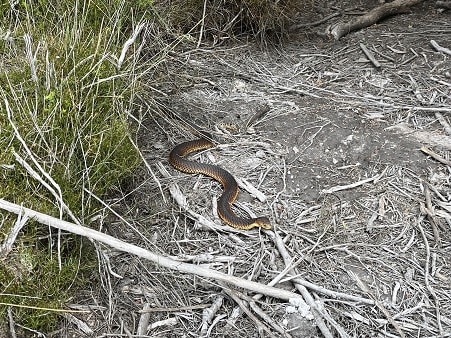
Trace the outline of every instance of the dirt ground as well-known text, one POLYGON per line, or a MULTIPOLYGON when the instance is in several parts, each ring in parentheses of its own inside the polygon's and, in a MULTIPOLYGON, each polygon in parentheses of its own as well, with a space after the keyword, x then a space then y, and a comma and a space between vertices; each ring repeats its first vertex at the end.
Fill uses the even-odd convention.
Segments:
POLYGON ((152 324, 141 337, 324 337, 328 332, 334 337, 451 337, 451 135, 446 130, 446 123, 451 124, 451 56, 435 51, 430 41, 451 49, 451 11, 440 12, 427 3, 410 13, 389 18, 371 27, 352 33, 339 41, 329 40, 315 34, 332 22, 293 35, 283 45, 262 48, 250 43, 234 42, 175 55, 167 71, 175 80, 158 88, 166 94, 159 113, 152 111, 142 124, 139 145, 148 164, 125 189, 124 196, 109 202, 130 224, 115 220, 108 224, 108 233, 166 256, 265 284, 291 266, 276 287, 302 294, 310 308, 266 296, 250 301, 253 293, 218 283, 214 280, 164 269, 125 253, 106 251, 101 290, 85 301, 98 306, 94 316, 85 319, 98 336, 136 337, 140 319, 152 324), (213 211, 216 198, 221 194, 221 186, 207 177, 183 174, 170 167, 166 158, 173 145, 195 137, 182 119, 211 133, 218 146, 191 158, 197 161, 214 163, 230 171, 236 178, 247 180, 263 197, 259 200, 246 189, 241 189, 236 209, 238 213, 270 216, 275 231, 238 231, 224 225, 213 211), (184 211, 171 196, 168 188, 175 182, 188 202, 184 211), (381 65, 378 69, 368 61, 359 44, 367 45, 381 65), (442 163, 421 151, 424 146, 442 158, 442 163), (252 315, 244 314, 236 298, 249 308, 252 315), (200 215, 215 223, 213 227, 192 215, 200 215), (140 311, 147 306, 150 316, 144 319, 140 311), (166 118, 172 114, 179 116, 171 122, 166 118))

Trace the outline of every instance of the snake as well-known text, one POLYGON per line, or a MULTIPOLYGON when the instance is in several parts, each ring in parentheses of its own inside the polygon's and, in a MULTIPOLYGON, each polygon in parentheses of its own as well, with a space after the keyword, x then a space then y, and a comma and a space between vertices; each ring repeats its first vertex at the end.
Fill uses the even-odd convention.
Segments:
POLYGON ((218 198, 217 209, 219 217, 227 224, 235 228, 243 230, 248 230, 256 227, 260 227, 264 229, 271 229, 271 225, 270 221, 267 217, 245 218, 237 216, 232 210, 232 206, 238 195, 239 191, 237 182, 229 172, 220 167, 215 165, 187 160, 185 156, 191 153, 201 150, 213 147, 214 143, 209 140, 204 138, 194 140, 185 142, 176 145, 169 154, 169 163, 176 169, 182 172, 193 174, 202 174, 211 177, 220 183, 223 188, 223 194, 218 198))

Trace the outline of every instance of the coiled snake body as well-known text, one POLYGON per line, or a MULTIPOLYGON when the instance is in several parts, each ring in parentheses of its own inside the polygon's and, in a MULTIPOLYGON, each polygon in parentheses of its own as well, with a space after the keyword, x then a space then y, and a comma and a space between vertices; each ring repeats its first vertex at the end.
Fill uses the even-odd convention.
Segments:
POLYGON ((220 182, 223 187, 224 191, 218 200, 218 214, 222 220, 231 226, 240 229, 247 230, 256 227, 261 227, 265 229, 271 229, 270 221, 267 217, 247 218, 243 218, 236 215, 233 211, 231 207, 239 192, 237 182, 229 172, 217 166, 209 164, 190 161, 184 158, 184 156, 195 151, 212 147, 215 144, 204 138, 182 143, 173 148, 169 155, 169 161, 174 168, 186 173, 196 174, 200 173, 211 177, 220 182))

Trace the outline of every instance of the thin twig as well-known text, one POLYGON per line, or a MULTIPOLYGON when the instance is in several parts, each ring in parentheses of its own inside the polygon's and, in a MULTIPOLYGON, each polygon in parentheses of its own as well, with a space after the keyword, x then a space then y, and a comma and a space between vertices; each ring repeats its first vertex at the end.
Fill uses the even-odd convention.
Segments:
POLYGON ((150 311, 147 311, 151 309, 152 309, 150 303, 145 303, 142 310, 140 311, 141 313, 138 324, 137 331, 136 330, 137 335, 144 335, 147 333, 147 329, 149 325, 150 319, 150 311))
POLYGON ((179 312, 196 310, 209 308, 213 304, 198 304, 196 305, 189 306, 173 307, 146 307, 141 310, 137 311, 140 313, 144 313, 163 312, 179 312))
MULTIPOLYGON (((324 322, 323 317, 327 319, 337 330, 342 337, 349 337, 342 327, 332 319, 326 312, 321 310, 313 298, 305 287, 299 284, 295 284, 296 289, 302 294, 303 299, 299 299, 303 304, 307 303, 313 311, 315 321, 325 338, 332 338, 333 336, 329 329, 324 322)), ((289 265, 292 260, 285 246, 283 241, 277 233, 276 231, 272 236, 274 242, 285 263, 285 265, 289 265)), ((292 269, 294 274, 298 274, 296 269, 292 269)))
POLYGON ((202 17, 201 21, 201 25, 200 29, 199 36, 196 48, 198 48, 200 47, 203 35, 205 19, 206 15, 207 0, 204 0, 203 9, 202 17))
POLYGON ((134 28, 132 36, 125 42, 122 49, 121 54, 117 61, 117 68, 120 69, 125 59, 127 53, 130 47, 135 41, 143 28, 146 26, 146 22, 141 22, 134 28))
POLYGON ((296 29, 303 28, 312 27, 320 25, 325 22, 337 16, 341 15, 341 13, 339 12, 335 12, 321 19, 310 23, 302 24, 295 24, 289 27, 289 31, 298 30, 296 29))
POLYGON ((256 325, 260 332, 266 331, 265 332, 270 336, 268 337, 276 338, 276 337, 267 326, 263 323, 249 310, 247 306, 238 296, 234 290, 229 289, 226 285, 227 284, 219 283, 222 285, 224 292, 228 295, 238 304, 241 309, 256 325))
POLYGON ((440 46, 435 40, 431 40, 430 42, 433 47, 439 52, 446 54, 451 55, 451 50, 445 47, 440 46))
POLYGON ((405 334, 399 325, 398 325, 384 305, 374 296, 373 295, 367 286, 362 281, 357 274, 350 270, 348 270, 348 274, 356 281, 358 286, 372 298, 374 299, 375 303, 379 309, 383 312, 387 319, 390 323, 394 327, 401 337, 402 338, 406 338, 405 334))
POLYGON ((359 44, 359 45, 362 50, 367 57, 373 64, 376 68, 380 68, 381 66, 381 64, 376 59, 370 50, 362 43, 359 44))
POLYGON ((424 146, 420 148, 420 150, 433 158, 438 161, 446 165, 451 166, 451 161, 445 159, 430 149, 424 146))
POLYGON ((266 313, 258 306, 255 300, 255 297, 249 297, 246 295, 238 291, 234 291, 237 295, 238 296, 246 302, 255 313, 267 323, 275 330, 286 338, 290 338, 293 337, 289 334, 266 313))
POLYGON ((212 322, 213 318, 222 306, 224 297, 220 294, 211 305, 203 310, 202 315, 202 321, 200 333, 201 333, 201 337, 207 336, 207 333, 209 329, 208 324, 212 322))
POLYGON ((380 180, 386 172, 387 168, 385 168, 383 172, 370 178, 355 182, 354 183, 342 186, 336 186, 322 191, 323 194, 330 194, 339 191, 351 189, 362 185, 371 182, 380 180))
POLYGON ((434 235, 435 240, 438 246, 440 246, 440 236, 437 224, 435 218, 435 213, 433 209, 431 195, 428 185, 426 183, 422 182, 425 198, 425 203, 426 201, 425 207, 421 208, 421 204, 420 207, 420 211, 422 208, 425 214, 426 214, 429 221, 432 227, 434 235))
POLYGON ((425 218, 421 215, 416 223, 417 227, 420 232, 425 246, 426 254, 424 270, 424 280, 426 287, 430 293, 435 302, 435 309, 437 322, 440 336, 443 336, 443 329, 441 321, 440 307, 440 303, 438 298, 433 288, 429 282, 429 263, 431 255, 430 251, 430 247, 425 233, 421 225, 421 221, 425 218))
POLYGON ((15 329, 15 323, 11 307, 9 305, 7 309, 7 310, 9 326, 9 332, 11 336, 11 338, 17 338, 16 332, 15 329))
POLYGON ((20 212, 17 214, 17 218, 16 221, 14 225, 9 231, 9 232, 3 244, 1 245, 0 250, 0 257, 1 257, 5 258, 13 248, 13 245, 19 233, 29 219, 29 218, 20 212))

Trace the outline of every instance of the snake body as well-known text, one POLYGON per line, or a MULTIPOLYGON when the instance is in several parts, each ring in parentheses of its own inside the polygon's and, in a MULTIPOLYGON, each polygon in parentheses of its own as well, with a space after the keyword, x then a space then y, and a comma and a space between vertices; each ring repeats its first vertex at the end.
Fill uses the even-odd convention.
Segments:
POLYGON ((190 161, 183 157, 195 151, 209 148, 214 145, 211 141, 202 138, 196 140, 185 142, 175 146, 169 155, 169 161, 173 167, 182 172, 194 174, 204 174, 220 182, 224 189, 223 193, 218 200, 218 214, 223 221, 229 225, 235 228, 246 230, 256 227, 261 227, 265 229, 271 229, 270 221, 267 217, 247 218, 243 218, 236 215, 232 209, 232 204, 236 199, 239 191, 237 182, 231 174, 225 170, 217 166, 209 164, 190 161))

